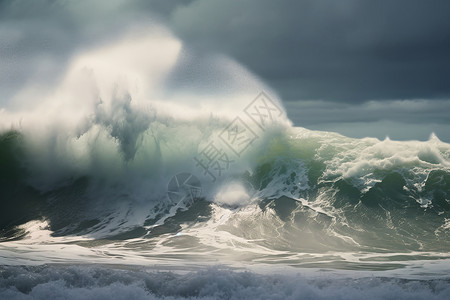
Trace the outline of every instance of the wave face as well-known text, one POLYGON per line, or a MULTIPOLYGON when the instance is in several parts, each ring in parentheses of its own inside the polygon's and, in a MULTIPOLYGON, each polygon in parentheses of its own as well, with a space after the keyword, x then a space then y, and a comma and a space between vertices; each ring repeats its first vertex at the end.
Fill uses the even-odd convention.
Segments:
POLYGON ((450 145, 442 142, 435 136, 424 142, 415 141, 401 142, 369 138, 353 139, 333 133, 312 131, 291 125, 277 96, 257 78, 229 59, 215 56, 199 58, 168 33, 161 30, 145 36, 124 36, 117 41, 79 54, 73 58, 59 84, 51 89, 27 88, 13 99, 18 103, 27 103, 21 108, 1 110, 0 160, 1 240, 7 252, 26 244, 52 246, 76 251, 70 257, 101 259, 113 257, 155 258, 210 259, 221 257, 233 260, 288 263, 309 266, 325 264, 339 268, 369 267, 367 261, 374 262, 373 268, 400 268, 404 260, 446 259, 450 244, 450 145), (31 95, 33 102, 25 102, 31 95))
MULTIPOLYGON (((133 138, 117 138, 114 126, 96 124, 79 136, 52 136, 53 143, 36 144, 25 132, 6 132, 1 137, 2 240, 14 239, 24 234, 20 225, 32 220, 46 220, 54 236, 79 235, 96 239, 172 239, 178 234, 194 239, 196 247, 231 248, 228 238, 252 248, 294 252, 361 251, 392 252, 415 251, 445 252, 449 248, 450 176, 449 166, 450 146, 434 137, 425 142, 401 142, 372 139, 351 139, 337 134, 273 125, 260 135, 240 156, 227 151, 228 167, 223 162, 221 174, 212 167, 207 171, 199 163, 211 143, 219 145, 220 137, 229 124, 220 119, 181 122, 169 120, 164 124, 158 120, 152 121, 133 138), (210 239, 221 231, 232 235, 217 244, 210 239), (190 179, 188 189, 182 190, 181 183, 190 179), (124 140, 133 140, 133 147, 124 144, 124 140), (173 186, 176 179, 180 184, 173 186)), ((125 122, 123 128, 133 127, 125 122)))

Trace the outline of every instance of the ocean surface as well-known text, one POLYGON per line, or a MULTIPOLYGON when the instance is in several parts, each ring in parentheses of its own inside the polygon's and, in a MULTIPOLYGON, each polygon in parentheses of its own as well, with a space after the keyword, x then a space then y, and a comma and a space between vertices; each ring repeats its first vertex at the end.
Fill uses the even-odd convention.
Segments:
POLYGON ((386 299, 450 299, 450 145, 432 134, 428 141, 397 141, 371 138, 355 139, 330 132, 313 131, 292 125, 275 93, 239 66, 222 58, 211 58, 210 66, 223 72, 211 85, 221 93, 199 93, 174 84, 192 59, 181 51, 182 47, 170 36, 158 34, 149 38, 120 41, 105 48, 91 50, 76 57, 59 83, 46 91, 31 86, 14 100, 22 105, 0 110, 0 299, 7 299, 386 299), (133 54, 113 66, 103 62, 116 61, 124 52, 133 54), (153 45, 164 46, 164 51, 147 52, 153 45), (33 105, 22 100, 33 96, 33 105))

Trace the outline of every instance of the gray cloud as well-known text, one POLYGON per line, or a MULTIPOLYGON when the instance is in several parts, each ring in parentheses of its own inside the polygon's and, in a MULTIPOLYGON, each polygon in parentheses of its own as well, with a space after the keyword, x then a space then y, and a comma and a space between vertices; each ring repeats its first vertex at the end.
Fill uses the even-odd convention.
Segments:
POLYGON ((432 121, 437 124, 443 124, 448 123, 448 112, 450 112, 450 101, 442 100, 387 100, 383 101, 371 101, 359 104, 351 104, 322 101, 309 101, 289 102, 285 103, 287 111, 290 115, 291 120, 298 124, 303 124, 304 126, 321 124, 321 123, 358 122, 374 122, 388 120, 393 120, 404 123, 424 124, 432 121))
POLYGON ((176 6, 168 15, 169 23, 178 35, 198 49, 222 52, 229 54, 261 76, 279 91, 285 100, 314 99, 337 101, 361 101, 379 99, 425 98, 441 98, 450 96, 450 87, 447 82, 450 74, 450 20, 448 16, 450 1, 421 1, 417 0, 381 1, 328 0, 314 1, 309 0, 293 1, 247 0, 243 1, 197 0, 185 5, 176 6))
POLYGON ((295 101, 285 103, 289 118, 297 125, 317 130, 334 131, 350 136, 359 138, 370 136, 382 139, 387 136, 393 139, 402 140, 416 139, 427 140, 433 131, 442 141, 450 141, 450 125, 448 121, 448 113, 450 109, 450 101, 442 100, 385 100, 383 101, 371 101, 359 104, 342 103, 323 101, 295 101))
POLYGON ((450 124, 438 124, 434 123, 418 124, 409 123, 407 124, 392 120, 384 120, 386 121, 366 122, 350 122, 328 123, 319 124, 310 126, 309 129, 323 131, 328 131, 337 132, 346 136, 355 138, 374 137, 382 140, 387 137, 393 140, 398 140, 402 141, 409 140, 417 140, 424 141, 429 140, 433 133, 441 140, 448 143, 450 140, 450 124))
POLYGON ((228 54, 259 75, 278 91, 286 102, 304 99, 318 99, 330 101, 356 102, 380 99, 440 99, 450 97, 450 86, 447 81, 450 76, 450 20, 447 13, 450 9, 450 2, 442 0, 432 1, 409 0, 387 1, 323 0, 319 1, 305 0, 296 1, 288 0, 273 1, 267 0, 222 1, 218 0, 164 1, 75 1, 39 0, 35 1, 5 0, 0 3, 0 50, 2 70, 0 88, 10 89, 36 70, 42 70, 42 62, 48 57, 47 73, 57 73, 58 68, 71 51, 90 43, 116 35, 137 16, 163 20, 188 44, 199 51, 208 51, 228 54))

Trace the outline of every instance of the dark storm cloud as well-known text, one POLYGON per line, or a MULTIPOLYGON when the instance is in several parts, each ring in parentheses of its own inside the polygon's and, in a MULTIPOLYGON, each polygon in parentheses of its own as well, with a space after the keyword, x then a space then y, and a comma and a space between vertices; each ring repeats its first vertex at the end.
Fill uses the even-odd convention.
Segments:
POLYGON ((291 120, 297 123, 303 122, 308 124, 315 125, 325 123, 351 122, 355 123, 360 122, 375 122, 389 120, 394 120, 398 122, 406 123, 423 124, 432 121, 433 123, 440 124, 448 123, 448 114, 450 111, 450 101, 442 100, 400 100, 392 101, 387 100, 383 101, 371 101, 359 104, 344 104, 335 102, 317 101, 309 101, 287 102, 285 104, 287 110, 291 116, 291 120))
MULTIPOLYGON (((49 17, 55 9, 51 9, 48 1, 37 1, 33 2, 17 1, 1 1, 0 6, 0 85, 1 97, 0 101, 7 99, 21 86, 25 84, 28 79, 36 73, 56 73, 58 65, 62 59, 61 54, 67 51, 67 47, 71 46, 71 39, 76 39, 72 31, 68 37, 64 33, 67 22, 58 22, 58 27, 49 17)), ((50 76, 36 76, 48 78, 50 76)), ((64 16, 60 20, 65 21, 64 16)))
POLYGON ((450 96, 450 86, 447 81, 450 76, 450 1, 428 1, 406 0, 395 1, 313 0, 289 1, 252 0, 240 1, 198 0, 165 9, 169 23, 178 35, 198 49, 227 53, 261 76, 280 92, 284 100, 317 99, 336 101, 360 101, 378 99, 430 98, 441 98, 450 96))
POLYGON ((260 76, 278 91, 284 102, 289 118, 297 125, 314 129, 336 131, 356 137, 373 136, 383 138, 387 135, 397 139, 427 139, 432 131, 446 141, 450 141, 450 120, 448 116, 450 99, 450 5, 450 1, 390 0, 371 1, 355 0, 282 0, 278 1, 264 0, 194 0, 187 3, 182 1, 161 11, 170 27, 187 43, 196 50, 226 53, 260 76))
POLYGON ((117 33, 138 14, 159 15, 188 45, 201 51, 208 51, 228 54, 260 76, 279 92, 285 101, 308 99, 353 102, 378 99, 442 99, 450 96, 450 21, 448 17, 450 2, 441 0, 432 1, 404 0, 390 1, 318 0, 241 0, 223 1, 219 0, 161 1, 154 0, 116 1, 44 1, 5 0, 0 2, 0 50, 2 71, 0 81, 5 89, 17 84, 24 79, 23 67, 42 70, 41 65, 47 61, 48 73, 53 73, 68 54, 79 47, 117 33), (41 54, 40 60, 33 60, 41 54))

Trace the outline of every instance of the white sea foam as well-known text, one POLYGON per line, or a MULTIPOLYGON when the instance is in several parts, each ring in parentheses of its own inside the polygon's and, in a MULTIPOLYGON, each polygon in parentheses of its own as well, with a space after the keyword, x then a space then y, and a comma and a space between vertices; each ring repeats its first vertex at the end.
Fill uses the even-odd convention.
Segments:
POLYGON ((369 277, 355 278, 339 275, 322 273, 311 277, 305 274, 280 275, 274 274, 262 274, 215 268, 182 274, 171 272, 156 272, 149 270, 126 267, 116 268, 89 266, 45 266, 33 268, 11 267, 2 267, 2 276, 0 280, 0 297, 7 299, 134 299, 362 299, 448 299, 450 295, 450 288, 446 280, 404 280, 386 277, 369 277))

